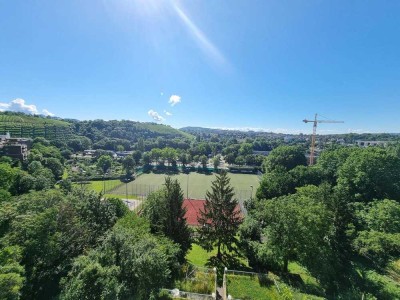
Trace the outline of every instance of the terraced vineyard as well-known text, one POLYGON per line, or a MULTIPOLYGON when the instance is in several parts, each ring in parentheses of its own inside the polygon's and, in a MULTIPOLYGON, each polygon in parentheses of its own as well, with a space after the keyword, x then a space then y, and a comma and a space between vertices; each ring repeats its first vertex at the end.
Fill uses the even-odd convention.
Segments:
POLYGON ((41 117, 15 113, 16 114, 6 113, 0 113, 0 134, 5 134, 8 132, 13 137, 27 137, 32 138, 39 137, 43 137, 47 139, 69 138, 72 134, 71 127, 69 123, 64 121, 41 117))

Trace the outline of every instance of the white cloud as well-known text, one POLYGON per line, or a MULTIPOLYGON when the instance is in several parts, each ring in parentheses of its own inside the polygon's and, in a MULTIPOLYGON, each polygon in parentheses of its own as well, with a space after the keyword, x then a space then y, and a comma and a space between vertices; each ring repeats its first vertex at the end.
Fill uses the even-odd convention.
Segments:
POLYGON ((17 98, 8 103, 6 103, 0 102, 0 111, 7 111, 22 112, 32 114, 38 114, 38 111, 36 106, 32 104, 31 105, 25 104, 25 100, 20 98, 17 98))
POLYGON ((170 116, 172 116, 172 113, 168 112, 169 111, 164 110, 165 115, 170 116))
POLYGON ((151 109, 151 110, 148 111, 148 115, 154 120, 158 122, 164 121, 166 119, 164 118, 155 111, 151 109))
POLYGON ((43 115, 52 117, 55 116, 55 115, 56 114, 52 113, 46 109, 43 109, 42 112, 43 115))
POLYGON ((175 106, 177 104, 181 102, 181 97, 177 95, 171 95, 169 100, 169 104, 170 102, 171 106, 175 106))

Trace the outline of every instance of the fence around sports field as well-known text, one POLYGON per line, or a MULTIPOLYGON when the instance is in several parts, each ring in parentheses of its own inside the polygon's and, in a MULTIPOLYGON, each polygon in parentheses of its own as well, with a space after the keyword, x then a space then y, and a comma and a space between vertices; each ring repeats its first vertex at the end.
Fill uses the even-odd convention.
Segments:
MULTIPOLYGON (((161 189, 164 185, 157 185, 137 184, 133 183, 135 182, 125 183, 122 182, 118 183, 113 182, 107 183, 106 181, 106 189, 105 187, 106 194, 111 194, 116 195, 127 196, 130 198, 145 199, 151 193, 161 189)), ((241 203, 246 200, 251 198, 252 191, 251 189, 247 190, 242 190, 234 189, 235 194, 235 198, 241 202, 241 203)), ((193 199, 205 199, 207 195, 200 193, 190 193, 188 198, 193 199)))

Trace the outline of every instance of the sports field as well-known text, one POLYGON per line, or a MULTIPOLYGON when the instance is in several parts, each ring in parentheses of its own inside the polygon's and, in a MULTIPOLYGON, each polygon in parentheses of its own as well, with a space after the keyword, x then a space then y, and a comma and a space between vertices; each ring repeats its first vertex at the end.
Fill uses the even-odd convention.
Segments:
MULTIPOLYGON (((107 192, 107 193, 119 195, 127 195, 146 196, 151 192, 159 189, 164 182, 167 175, 163 174, 155 174, 152 173, 148 174, 144 174, 136 178, 134 181, 130 182, 126 185, 122 184, 107 192)), ((191 174, 182 174, 172 175, 171 177, 178 180, 184 193, 184 198, 199 199, 205 199, 206 191, 211 189, 211 182, 216 179, 214 174, 207 175, 194 172, 189 173, 191 174)), ((228 173, 231 180, 230 181, 231 186, 235 188, 235 196, 239 199, 250 199, 252 190, 254 196, 259 185, 259 179, 257 175, 243 174, 236 174, 228 173)))

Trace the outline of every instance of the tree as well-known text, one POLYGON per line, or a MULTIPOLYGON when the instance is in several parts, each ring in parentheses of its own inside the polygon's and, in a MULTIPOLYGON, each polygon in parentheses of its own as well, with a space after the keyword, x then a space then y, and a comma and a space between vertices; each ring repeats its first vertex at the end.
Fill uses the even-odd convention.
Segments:
POLYGON ((240 145, 239 154, 243 156, 254 154, 253 153, 253 145, 250 143, 243 143, 240 145))
POLYGON ((182 151, 179 156, 179 159, 181 163, 183 168, 185 168, 185 167, 188 162, 188 158, 186 152, 184 152, 182 151))
POLYGON ((396 259, 400 254, 400 204, 393 200, 384 199, 386 200, 376 200, 366 205, 358 205, 357 214, 356 212, 359 230, 354 241, 354 247, 360 255, 371 259, 375 262, 379 262, 381 265, 385 265, 389 259, 396 259))
POLYGON ((207 168, 207 160, 208 160, 206 156, 205 155, 201 155, 200 157, 201 165, 202 163, 202 168, 205 169, 207 168))
POLYGON ((265 173, 273 171, 278 168, 282 168, 286 170, 290 170, 299 165, 306 165, 307 161, 304 153, 305 151, 301 148, 297 146, 280 146, 272 150, 270 154, 266 157, 262 166, 265 173))
POLYGON ((166 177, 163 189, 149 195, 144 205, 143 214, 149 221, 153 233, 161 233, 172 240, 179 245, 181 250, 180 261, 183 262, 187 252, 191 247, 191 231, 188 226, 185 218, 186 210, 183 206, 183 192, 178 181, 177 180, 173 180, 169 177, 166 177))
POLYGON ((58 180, 60 180, 61 179, 64 172, 64 167, 58 158, 48 158, 46 159, 45 160, 45 167, 49 169, 50 169, 53 174, 55 179, 58 180))
POLYGON ((149 166, 151 162, 151 156, 150 154, 146 152, 146 153, 143 154, 142 159, 143 163, 145 166, 149 166))
MULTIPOLYGON (((21 264, 25 269, 26 282, 22 289, 22 298, 37 299, 51 299, 59 295, 59 280, 68 274, 73 259, 90 249, 99 245, 106 232, 112 228, 119 217, 124 215, 122 200, 116 199, 110 200, 101 198, 97 193, 77 189, 67 195, 58 190, 53 190, 42 192, 34 192, 20 196, 9 203, 0 204, 0 233, 2 237, 2 242, 21 247, 21 264), (6 208, 18 207, 18 210, 10 210, 6 208)), ((0 269, 2 264, 0 260, 0 269)))
POLYGON ((8 246, 0 249, 0 299, 14 300, 20 299, 21 290, 25 279, 24 276, 24 268, 20 265, 21 255, 21 251, 20 247, 16 246, 8 246))
POLYGON ((1 177, 0 184, 0 189, 3 189, 8 191, 13 184, 14 180, 16 176, 16 169, 12 168, 9 164, 5 163, 0 163, 0 179, 1 177))
POLYGON ((232 251, 237 243, 236 235, 238 228, 242 221, 242 217, 238 205, 238 201, 232 197, 234 197, 233 189, 230 185, 230 180, 225 170, 216 176, 216 180, 212 182, 211 191, 207 191, 205 204, 203 210, 200 210, 200 216, 197 218, 200 225, 199 234, 200 235, 199 240, 201 246, 208 251, 212 250, 215 245, 217 248, 217 258, 221 260, 221 246, 225 247, 230 251, 232 251))
POLYGON ((135 165, 135 161, 132 155, 128 155, 122 159, 122 165, 125 171, 126 177, 127 178, 129 178, 132 174, 134 170, 135 165))
POLYGON ((218 168, 220 164, 220 155, 218 155, 214 157, 213 160, 214 170, 217 171, 218 171, 218 168))
POLYGON ((140 161, 142 157, 142 152, 138 150, 134 150, 136 151, 133 151, 132 155, 135 161, 136 165, 139 165, 140 161))
POLYGON ((113 228, 107 235, 99 248, 91 251, 86 255, 78 257, 74 262, 71 271, 63 281, 63 290, 60 298, 64 300, 71 299, 137 299, 141 300, 150 299, 156 295, 162 287, 166 286, 176 274, 179 266, 177 259, 178 247, 165 237, 150 235, 147 222, 130 214, 119 220, 113 228))
POLYGON ((345 163, 339 169, 338 185, 342 190, 347 191, 350 198, 354 201, 360 201, 369 202, 375 199, 391 199, 400 201, 400 158, 392 155, 387 150, 374 147, 370 147, 359 151, 353 152, 347 159, 345 163))
POLYGON ((150 155, 153 161, 157 164, 159 163, 160 158, 162 158, 162 154, 163 154, 162 150, 158 148, 154 148, 150 151, 150 155))
POLYGON ((101 156, 100 156, 96 164, 98 169, 100 169, 103 174, 103 175, 107 173, 107 171, 111 168, 112 164, 112 158, 108 155, 103 155, 101 156))
POLYGON ((322 151, 317 161, 316 167, 320 169, 325 179, 329 181, 332 184, 336 184, 338 176, 338 172, 340 168, 346 161, 350 154, 354 152, 359 151, 359 149, 355 147, 341 147, 337 148, 329 149, 322 151))

